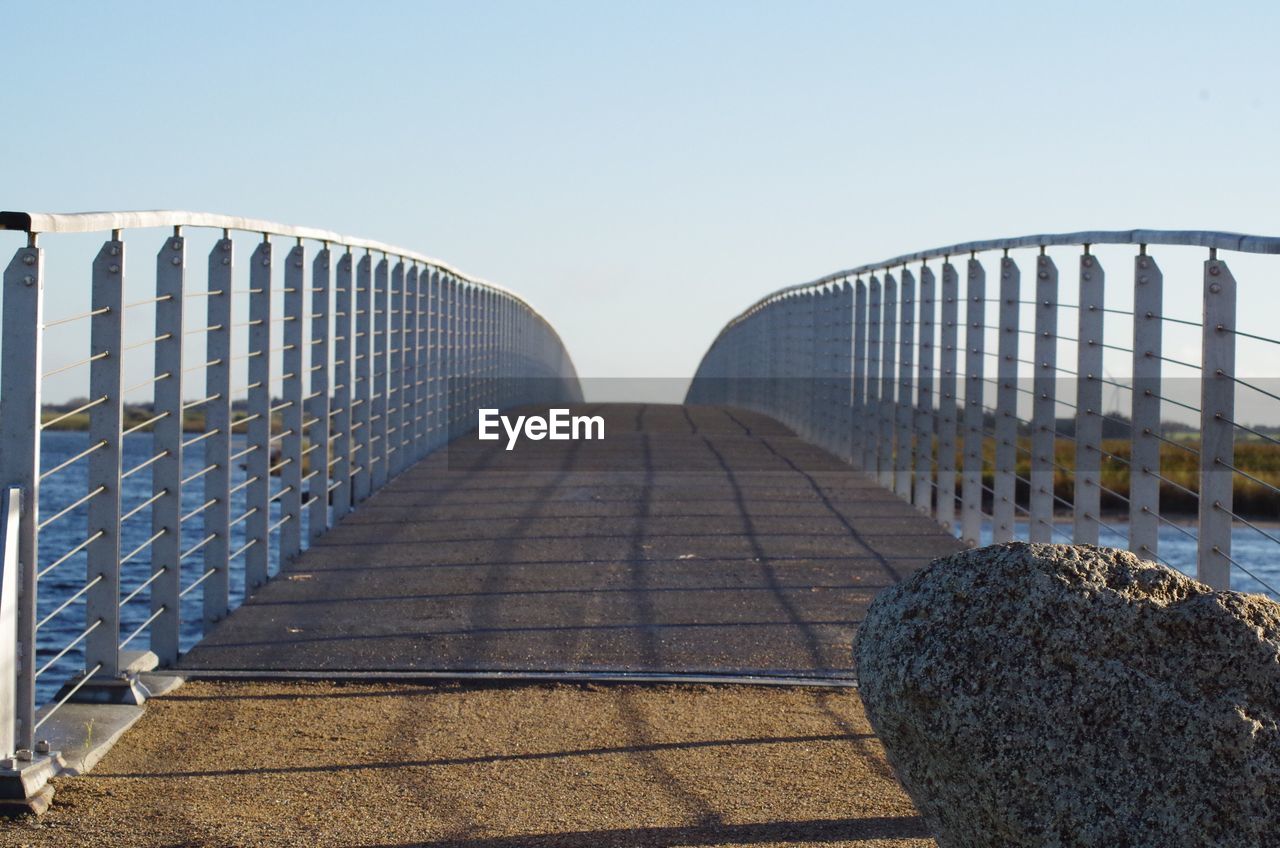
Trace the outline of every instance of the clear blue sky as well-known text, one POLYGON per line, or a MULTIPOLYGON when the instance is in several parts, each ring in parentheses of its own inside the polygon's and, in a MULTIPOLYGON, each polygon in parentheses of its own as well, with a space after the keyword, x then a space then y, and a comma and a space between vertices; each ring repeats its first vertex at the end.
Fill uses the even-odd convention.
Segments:
POLYGON ((0 150, 0 208, 46 211, 183 207, 314 225, 421 249, 526 294, 559 327, 584 375, 688 377, 721 323, 761 293, 843 267, 937 244, 1038 231, 1138 227, 1209 228, 1280 234, 1280 6, 1270 3, 963 3, 693 2, 37 3, 0 0, 5 72, 0 150))

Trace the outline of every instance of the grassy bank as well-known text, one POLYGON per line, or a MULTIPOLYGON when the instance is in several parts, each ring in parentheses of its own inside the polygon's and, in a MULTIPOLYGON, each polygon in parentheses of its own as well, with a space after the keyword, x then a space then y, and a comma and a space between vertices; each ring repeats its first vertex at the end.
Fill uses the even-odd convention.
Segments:
MULTIPOLYGON (((1235 466, 1262 482, 1254 482, 1239 474, 1233 474, 1233 511, 1249 518, 1280 519, 1280 497, 1264 483, 1280 488, 1280 446, 1254 441, 1235 444, 1235 466)), ((1199 471, 1199 440, 1180 439, 1178 445, 1161 444, 1159 475, 1164 478, 1160 485, 1160 507, 1162 513, 1194 515, 1198 509, 1199 471)), ((1103 439, 1104 456, 1101 468, 1102 510, 1114 513, 1127 513, 1130 490, 1130 441, 1126 439, 1103 439)), ((1061 510, 1074 499, 1075 441, 1057 438, 1055 446, 1054 493, 1060 500, 1054 506, 1061 510)), ((1019 438, 1015 471, 1019 478, 1029 479, 1031 463, 1030 438, 1019 438)), ((992 487, 994 479, 995 439, 984 439, 984 485, 992 487)), ((1029 484, 1018 480, 1018 502, 1025 505, 1029 496, 1029 484)), ((957 468, 961 467, 963 452, 957 451, 957 468)))

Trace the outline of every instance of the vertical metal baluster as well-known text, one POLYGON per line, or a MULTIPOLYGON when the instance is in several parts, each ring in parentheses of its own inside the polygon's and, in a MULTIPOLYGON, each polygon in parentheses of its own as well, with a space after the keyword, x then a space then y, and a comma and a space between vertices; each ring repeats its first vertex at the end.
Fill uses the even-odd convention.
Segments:
POLYGON ((225 234, 215 245, 208 256, 205 390, 205 433, 212 434, 204 440, 204 467, 210 469, 204 475, 203 497, 205 502, 213 502, 203 513, 203 539, 208 538, 203 548, 202 594, 204 632, 208 633, 212 625, 223 619, 229 611, 229 577, 231 482, 231 369, 234 250, 232 240, 225 234))
POLYGON ((1234 453, 1235 339, 1237 285, 1225 261, 1218 260, 1214 249, 1204 265, 1202 355, 1198 578, 1214 589, 1230 589, 1232 540, 1233 478, 1234 453))
POLYGON ((387 378, 386 383, 387 437, 388 442, 385 451, 387 459, 386 478, 392 477, 400 468, 404 454, 401 443, 403 437, 404 421, 402 406, 404 401, 403 376, 404 357, 403 353, 404 335, 403 330, 405 281, 407 272, 402 258, 398 258, 392 270, 387 307, 387 378))
POLYGON ((1080 261, 1080 279, 1078 347, 1074 515, 1073 541, 1078 544, 1095 544, 1099 543, 1100 489, 1102 441, 1104 294, 1104 270, 1086 250, 1080 261))
POLYGON ((1146 559, 1154 559, 1158 552, 1160 489, 1161 460, 1159 439, 1161 410, 1162 302, 1163 275, 1155 260, 1147 255, 1144 245, 1135 261, 1133 348, 1133 384, 1131 417, 1130 502, 1130 550, 1146 559))
POLYGON ((917 443, 915 458, 915 480, 913 500, 914 505, 928 513, 933 513, 934 421, 933 404, 935 347, 935 277, 932 270, 926 265, 922 265, 921 272, 919 302, 919 348, 916 422, 914 426, 917 443))
POLYGON ((482 406, 491 407, 495 406, 493 394, 494 384, 494 348, 493 301, 492 293, 486 290, 482 294, 482 331, 484 355, 484 377, 482 406))
POLYGON ((467 285, 464 302, 465 306, 466 336, 465 359, 466 389, 464 406, 460 411, 460 433, 469 433, 475 421, 475 411, 478 406, 478 356, 479 350, 477 300, 478 291, 474 285, 467 285))
POLYGON ((819 359, 820 329, 818 320, 820 315, 819 299, 816 292, 810 291, 803 294, 802 331, 804 335, 801 349, 802 363, 800 372, 805 394, 803 409, 804 417, 803 437, 812 441, 820 441, 817 424, 818 394, 816 387, 819 378, 817 368, 819 359))
POLYGON ((982 544, 982 506, 984 499, 983 473, 985 462, 984 442, 985 396, 984 362, 986 301, 985 294, 985 270, 980 261, 972 255, 967 266, 966 297, 966 358, 963 457, 961 536, 964 541, 972 545, 982 544))
POLYGON ((355 398, 352 402, 354 411, 352 460, 353 486, 353 505, 367 498, 370 492, 371 427, 372 347, 372 261, 370 252, 366 252, 358 261, 356 277, 356 291, 354 377, 355 398))
POLYGON ((417 356, 416 397, 416 443, 415 458, 421 458, 431 450, 431 409, 433 385, 432 359, 434 298, 434 270, 424 265, 419 274, 418 306, 416 341, 417 356))
POLYGON ((904 267, 901 273, 901 303, 898 374, 898 399, 896 411, 897 425, 897 452, 895 458, 894 490, 903 499, 911 499, 914 440, 913 436, 914 412, 912 380, 915 340, 915 276, 904 267))
POLYGON ((442 274, 440 330, 438 343, 440 347, 440 388, 438 392, 438 421, 439 429, 436 441, 437 446, 446 446, 452 440, 454 406, 457 387, 456 375, 457 327, 456 281, 449 274, 442 274))
MULTIPOLYGON (((20 566, 20 592, 17 604, 17 680, 12 695, 14 724, 0 729, 5 744, 0 756, 12 755, 17 749, 34 749, 36 643, 35 639, 38 548, 41 401, 44 327, 43 312, 44 273, 43 252, 32 233, 27 246, 18 249, 3 274, 3 311, 6 327, 0 338, 0 463, 5 487, 21 489, 22 503, 17 549, 20 566)), ((3 686, 12 678, 5 677, 3 686)))
POLYGON ((442 297, 443 279, 440 271, 432 267, 428 297, 428 325, 425 343, 427 359, 426 373, 427 385, 426 451, 434 451, 439 444, 438 436, 442 422, 441 416, 443 383, 443 366, 442 343, 444 326, 441 313, 443 301, 442 297))
POLYGON ((96 312, 90 320, 90 345, 92 357, 89 378, 92 396, 107 399, 89 411, 89 444, 102 446, 88 457, 88 491, 103 490, 88 503, 88 527, 90 535, 101 533, 87 548, 87 584, 92 584, 85 598, 86 627, 98 626, 86 637, 84 659, 86 676, 105 684, 120 677, 119 648, 120 502, 123 401, 122 397, 124 246, 117 233, 104 244, 93 263, 90 307, 96 312))
POLYGON ((862 425, 863 433, 863 471, 878 480, 882 469, 880 459, 882 454, 881 441, 882 434, 881 419, 883 415, 880 398, 882 341, 881 337, 882 317, 882 288, 880 280, 873 275, 870 279, 870 295, 869 328, 867 352, 866 395, 866 416, 862 425))
POLYGON ((355 301, 353 268, 354 260, 349 246, 339 261, 335 280, 334 319, 334 374, 332 442, 331 454, 333 486, 332 501, 332 519, 335 524, 350 511, 353 501, 352 453, 353 449, 353 398, 355 369, 354 354, 355 301))
POLYGON ((283 566, 301 551, 302 532, 303 440, 303 330, 305 278, 305 251, 300 239, 287 256, 284 275, 282 343, 282 387, 281 484, 283 493, 280 498, 279 567, 283 566))
POLYGON ((1058 340, 1057 322, 1058 310, 1058 272, 1055 264, 1043 251, 1037 259, 1037 280, 1036 284, 1033 392, 1033 408, 1031 422, 1031 449, 1029 510, 1030 514, 1029 540, 1033 542, 1053 542, 1053 535, 1056 427, 1056 356, 1058 340))
POLYGON ((419 266, 414 262, 406 272, 401 314, 401 426, 397 470, 403 470, 416 458, 418 443, 417 439, 419 415, 418 402, 420 391, 418 381, 419 342, 418 329, 419 303, 419 266))
MULTIPOLYGON (((837 311, 838 327, 836 349, 838 367, 836 376, 835 395, 836 410, 833 420, 833 437, 839 447, 838 453, 846 462, 855 463, 854 448, 852 439, 853 409, 853 388, 854 296, 852 287, 847 279, 840 284, 837 311)), ((759 369, 753 373, 753 384, 758 385, 759 369)), ((756 350, 757 356, 761 348, 757 342, 756 350)), ((756 329, 758 334, 759 324, 757 320, 756 329)))
POLYGON ((309 499, 308 539, 313 540, 325 532, 328 526, 329 488, 331 455, 330 451, 331 393, 329 376, 331 348, 330 331, 331 276, 330 269, 331 255, 327 241, 314 259, 312 265, 309 394, 307 413, 311 421, 306 433, 309 444, 310 470, 306 482, 309 499))
POLYGON ((151 510, 151 528, 154 539, 151 549, 151 573, 155 577, 150 589, 150 610, 156 617, 150 628, 150 648, 162 666, 172 666, 178 660, 180 648, 180 561, 182 549, 183 405, 183 368, 185 241, 176 230, 158 251, 156 263, 156 284, 154 372, 158 379, 154 389, 154 415, 160 416, 153 426, 153 452, 164 456, 152 466, 152 490, 155 501, 151 510))
POLYGON ((870 441, 867 434, 867 426, 871 418, 867 396, 868 385, 867 342, 867 286, 860 277, 855 280, 855 292, 853 322, 853 359, 851 433, 851 462, 865 472, 870 470, 868 466, 869 459, 868 452, 870 441))
POLYGON ((949 531, 956 530, 957 383, 958 317, 958 282, 956 270, 947 257, 943 263, 941 292, 940 371, 938 423, 937 521, 949 531))
POLYGON ((371 398, 373 402, 371 417, 370 455, 371 491, 376 491, 386 482, 388 453, 388 358, 389 260, 385 254, 375 268, 373 298, 373 318, 374 324, 371 398))
POLYGON ((246 459, 247 479, 245 504, 248 516, 245 520, 245 597, 267 581, 270 555, 271 441, 272 422, 271 403, 271 307, 272 293, 271 244, 265 235, 251 256, 249 279, 248 374, 246 441, 246 459))
POLYGON ((1018 336, 1020 272, 1016 262, 1006 254, 1001 261, 1000 309, 997 376, 998 380, 995 426, 995 453, 993 521, 993 543, 1011 541, 1015 537, 1016 471, 1018 428, 1017 402, 1018 358, 1018 336))
POLYGON ((886 273, 883 292, 884 306, 882 325, 883 343, 881 367, 881 383, 880 406, 882 416, 879 446, 880 451, 879 466, 880 483, 887 488, 893 488, 895 483, 895 422, 898 402, 902 400, 895 395, 895 361, 894 357, 897 327, 900 320, 897 303, 897 284, 891 273, 886 273))

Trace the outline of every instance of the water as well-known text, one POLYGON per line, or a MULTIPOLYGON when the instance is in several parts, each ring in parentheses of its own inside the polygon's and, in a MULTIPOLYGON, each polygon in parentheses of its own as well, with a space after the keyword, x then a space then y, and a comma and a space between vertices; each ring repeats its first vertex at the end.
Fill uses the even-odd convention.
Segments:
MULTIPOLYGON (((38 594, 38 620, 42 620, 86 583, 86 552, 80 552, 41 579, 38 594)), ((48 526, 40 534, 39 561, 42 570, 87 537, 87 503, 48 526)), ((42 521, 87 493, 87 458, 65 468, 41 484, 40 507, 42 521)), ((37 669, 43 665, 85 629, 84 599, 80 599, 46 624, 37 635, 37 669)), ((50 469, 87 448, 90 443, 86 432, 49 431, 42 434, 42 466, 50 469)), ((66 680, 83 669, 83 645, 78 645, 37 680, 37 703, 47 702, 66 680)), ((185 651, 202 638, 202 590, 198 588, 181 599, 181 647, 185 651)), ((128 520, 121 529, 120 546, 122 557, 143 543, 152 535, 149 507, 128 520)), ((151 467, 124 479, 121 493, 123 514, 152 496, 151 467)), ((151 576, 150 546, 121 567, 121 598, 125 597, 151 576)), ((154 456, 152 434, 139 432, 123 438, 122 466, 127 470, 154 456)), ((148 588, 121 609, 120 639, 134 632, 151 614, 148 588)), ((244 556, 234 559, 230 573, 231 606, 238 606, 244 598, 244 556)), ((205 536, 203 514, 190 518, 182 527, 182 550, 189 549, 205 536)), ((190 586, 204 572, 203 554, 198 551, 181 564, 182 588, 190 586)), ((205 468, 203 442, 184 450, 184 478, 205 468)), ((183 515, 204 504, 202 481, 197 480, 183 487, 183 515)), ((232 520, 245 513, 245 489, 233 495, 230 509, 232 520)), ((229 550, 236 551, 245 541, 246 521, 234 526, 229 550)), ((145 630, 125 647, 129 650, 147 650, 150 636, 145 630)), ((232 486, 244 481, 247 472, 239 462, 232 468, 232 486)), ((278 571, 275 539, 270 547, 270 573, 278 571)), ((233 437, 232 454, 244 448, 244 436, 233 437)), ((271 524, 279 518, 280 500, 271 503, 271 524)), ((272 478, 272 494, 280 489, 280 478, 272 478)), ((303 532, 305 540, 307 511, 303 509, 303 532)))
MULTIPOLYGON (((1273 586, 1280 586, 1280 557, 1275 544, 1249 528, 1239 527, 1233 533, 1233 557, 1273 586)), ((41 581, 38 598, 39 620, 44 618, 85 584, 86 554, 82 552, 58 567, 41 581)), ((41 533, 39 560, 42 569, 87 537, 87 504, 66 515, 41 533)), ((41 519, 47 518, 87 493, 87 459, 54 474, 41 488, 41 519)), ((37 641, 38 668, 83 631, 85 624, 83 598, 67 608, 40 630, 37 641)), ((1161 525, 1159 541, 1160 556, 1177 569, 1195 576, 1196 542, 1174 527, 1161 525)), ((49 469, 88 448, 88 433, 51 431, 42 434, 43 466, 49 469)), ((77 646, 37 680, 37 703, 47 702, 64 682, 84 667, 82 646, 77 646)), ((199 588, 181 600, 181 648, 186 651, 202 637, 202 596, 199 588)), ((132 551, 151 536, 150 510, 146 508, 123 525, 120 544, 122 555, 132 551)), ((150 468, 125 479, 122 492, 122 511, 126 512, 152 496, 150 468)), ((152 435, 140 432, 124 438, 122 464, 127 470, 153 457, 152 435)), ((150 548, 121 567, 122 598, 151 576, 150 548)), ((121 610, 121 639, 134 631, 150 614, 149 591, 145 590, 121 610)), ((232 607, 239 605, 244 595, 243 556, 232 562, 230 577, 232 607)), ((203 516, 198 514, 183 525, 183 550, 188 549, 204 537, 203 516)), ((204 446, 201 442, 184 451, 184 478, 204 468, 204 446)), ((183 514, 198 508, 204 501, 202 485, 197 481, 183 488, 183 514)), ((204 570, 199 551, 182 564, 182 588, 191 585, 204 570)), ((1266 590, 1240 569, 1233 569, 1232 587, 1241 591, 1262 592, 1266 590)), ((232 497, 232 520, 245 512, 243 489, 232 497)), ((244 544, 244 522, 232 529, 231 551, 244 544)), ((1101 543, 1125 546, 1124 537, 1104 528, 1101 543)), ((146 650, 150 636, 144 631, 126 647, 133 650, 146 650)), ((245 480, 246 470, 238 465, 232 471, 232 486, 245 480)), ((270 546, 270 573, 278 571, 275 539, 270 546)), ((1059 522, 1060 540, 1070 539, 1070 524, 1059 522)), ((280 501, 271 503, 271 524, 279 519, 280 501)), ((1128 531, 1124 523, 1108 520, 1107 525, 1122 533, 1128 531)), ((1015 527, 1019 538, 1026 538, 1028 527, 1024 521, 1015 527)), ((243 435, 233 440, 232 453, 243 448, 243 435)), ((984 543, 991 540, 990 522, 983 527, 984 543)), ((307 510, 303 510, 303 535, 306 539, 307 510)), ((279 478, 272 478, 272 493, 280 488, 279 478)))

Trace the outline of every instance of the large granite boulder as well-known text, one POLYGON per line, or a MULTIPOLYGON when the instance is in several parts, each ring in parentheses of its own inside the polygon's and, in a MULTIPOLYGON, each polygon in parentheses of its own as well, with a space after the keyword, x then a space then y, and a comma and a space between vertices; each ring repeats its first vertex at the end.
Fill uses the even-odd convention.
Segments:
POLYGON ((1123 551, 1095 547, 1013 543, 943 557, 875 600, 859 630, 855 648, 861 697, 898 775, 944 848, 1087 846, 1173 848, 1211 846, 1280 846, 1280 605, 1259 596, 1219 591, 1123 551))

